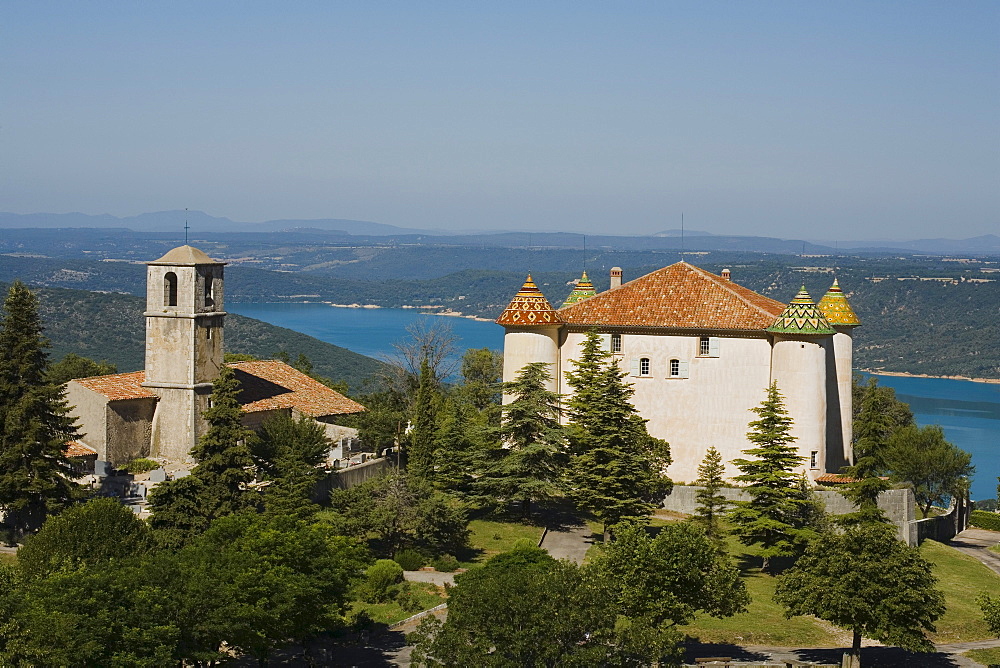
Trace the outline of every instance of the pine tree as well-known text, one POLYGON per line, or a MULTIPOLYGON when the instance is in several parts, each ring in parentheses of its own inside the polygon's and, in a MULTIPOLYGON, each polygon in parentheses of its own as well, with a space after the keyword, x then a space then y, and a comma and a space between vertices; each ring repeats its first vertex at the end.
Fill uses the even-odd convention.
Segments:
POLYGON ((437 380, 426 357, 420 364, 419 383, 415 400, 407 465, 408 470, 415 476, 429 478, 433 476, 434 441, 436 425, 436 415, 435 406, 437 390, 437 380))
POLYGON ((604 524, 605 530, 623 520, 644 521, 672 485, 664 472, 670 461, 668 444, 662 440, 651 437, 646 430, 646 420, 640 417, 630 400, 635 390, 624 380, 625 374, 607 351, 602 350, 600 336, 592 329, 587 333, 579 360, 573 362, 574 370, 567 373, 567 380, 574 391, 569 401, 571 459, 568 476, 571 494, 580 508, 594 513, 604 524))
POLYGON ((795 553, 795 545, 800 535, 807 499, 803 498, 793 469, 804 460, 792 444, 796 439, 790 432, 793 421, 788 415, 776 383, 772 383, 762 404, 751 409, 761 419, 750 422, 747 437, 755 446, 742 452, 757 459, 739 459, 732 461, 743 473, 734 479, 749 484, 744 489, 752 498, 748 501, 739 502, 728 515, 741 542, 746 545, 759 544, 762 548, 763 570, 767 571, 772 557, 791 556, 795 553))
POLYGON ((524 366, 518 373, 516 379, 503 385, 503 392, 514 399, 503 407, 504 420, 498 432, 499 442, 491 452, 491 459, 475 483, 477 494, 481 499, 494 499, 509 502, 520 502, 524 516, 529 514, 533 502, 555 498, 563 493, 561 477, 566 455, 566 444, 565 430, 559 421, 559 395, 547 389, 546 384, 551 378, 546 363, 536 362, 524 366))
POLYGON ((724 484, 724 466, 721 455, 714 446, 709 448, 704 459, 698 469, 699 476, 696 483, 704 488, 696 494, 698 504, 694 514, 693 520, 703 528, 707 536, 721 545, 724 534, 721 524, 721 520, 726 510, 731 504, 727 497, 719 493, 724 484))
POLYGON ((210 407, 203 413, 209 427, 190 452, 197 462, 189 476, 158 485, 150 497, 151 524, 157 531, 160 544, 178 548, 206 529, 213 520, 255 506, 256 499, 247 488, 254 478, 253 462, 247 442, 255 435, 242 424, 242 410, 238 400, 240 385, 232 368, 224 365, 213 385, 210 407))
POLYGON ((43 336, 36 296, 19 280, 11 285, 4 306, 4 314, 0 324, 0 507, 4 510, 13 541, 40 527, 46 516, 59 510, 72 500, 77 487, 71 478, 72 470, 64 451, 66 442, 78 436, 65 401, 62 387, 47 381, 47 341, 43 336))
POLYGON ((265 420, 257 438, 250 439, 250 448, 259 478, 269 483, 264 491, 263 498, 265 512, 279 516, 309 519, 320 507, 310 499, 322 472, 318 467, 325 461, 329 446, 323 426, 311 418, 302 415, 297 419, 282 413, 265 420))
MULTIPOLYGON (((886 473, 884 453, 888 438, 901 426, 894 420, 892 406, 895 401, 894 394, 888 394, 878 387, 876 378, 872 377, 861 394, 860 407, 854 419, 854 465, 844 468, 845 474, 855 479, 841 493, 856 504, 858 511, 841 517, 840 522, 844 524, 852 524, 860 522, 886 522, 887 518, 877 505, 878 497, 890 488, 890 483, 881 477, 886 473)), ((911 423, 913 414, 909 414, 911 423)))

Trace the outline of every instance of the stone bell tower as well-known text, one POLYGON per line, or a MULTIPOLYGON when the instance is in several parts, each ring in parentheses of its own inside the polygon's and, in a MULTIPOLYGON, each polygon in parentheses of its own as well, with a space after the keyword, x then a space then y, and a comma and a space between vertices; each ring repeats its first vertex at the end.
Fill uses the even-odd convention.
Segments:
POLYGON ((151 427, 150 455, 181 461, 189 457, 190 450, 206 427, 201 414, 207 409, 213 381, 218 377, 223 361, 223 330, 225 313, 223 309, 223 275, 225 263, 213 260, 201 250, 186 245, 174 249, 155 261, 147 263, 147 301, 144 315, 146 320, 145 379, 143 385, 156 394, 158 399, 151 427))

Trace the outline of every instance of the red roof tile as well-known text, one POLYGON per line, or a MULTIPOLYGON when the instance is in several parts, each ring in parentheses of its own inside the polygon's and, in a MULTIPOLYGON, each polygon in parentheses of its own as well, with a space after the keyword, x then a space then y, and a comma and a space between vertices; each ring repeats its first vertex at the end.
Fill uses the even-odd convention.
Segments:
MULTIPOLYGON (((357 413, 365 411, 363 406, 280 361, 271 360, 233 363, 229 365, 235 369, 242 388, 240 399, 243 410, 248 413, 287 408, 291 408, 310 417, 357 413)), ((75 381, 104 396, 110 401, 157 397, 149 388, 141 387, 146 375, 144 371, 79 379, 75 381)))
POLYGON ((654 327, 693 329, 765 330, 782 313, 785 305, 714 274, 684 262, 679 262, 559 310, 558 314, 564 323, 589 326, 654 327))
POLYGON ((110 401, 146 398, 153 398, 157 396, 148 388, 142 387, 145 377, 145 371, 91 377, 74 380, 76 382, 104 396, 110 401))
POLYGON ((89 447, 78 441, 68 441, 64 450, 65 455, 70 458, 92 456, 97 456, 97 451, 89 447))
POLYGON ((228 365, 236 370, 236 375, 242 387, 240 401, 244 411, 248 413, 286 408, 291 408, 310 417, 365 412, 365 407, 311 378, 305 374, 280 361, 257 361, 239 362, 228 365))

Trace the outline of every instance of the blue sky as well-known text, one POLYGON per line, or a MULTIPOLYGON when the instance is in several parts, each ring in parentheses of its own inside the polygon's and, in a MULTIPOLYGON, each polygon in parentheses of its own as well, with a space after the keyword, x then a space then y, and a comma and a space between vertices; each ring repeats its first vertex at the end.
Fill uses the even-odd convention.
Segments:
POLYGON ((1000 234, 1000 2, 982 2, 455 2, 32 2, 0 1, 0 211, 124 214, 188 207, 239 220, 335 217, 430 228, 570 230, 588 233, 643 234, 678 227, 682 211, 689 230, 834 240, 1000 234))

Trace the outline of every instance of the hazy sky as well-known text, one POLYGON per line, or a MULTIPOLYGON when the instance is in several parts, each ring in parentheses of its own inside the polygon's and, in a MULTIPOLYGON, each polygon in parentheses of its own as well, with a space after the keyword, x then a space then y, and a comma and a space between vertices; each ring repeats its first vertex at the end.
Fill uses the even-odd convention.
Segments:
POLYGON ((683 211, 688 229, 831 240, 1000 234, 1000 2, 942 1, 537 2, 68 2, 1 0, 0 5, 0 211, 132 214, 187 207, 238 220, 333 217, 448 229, 530 229, 641 235, 677 227, 683 211))

